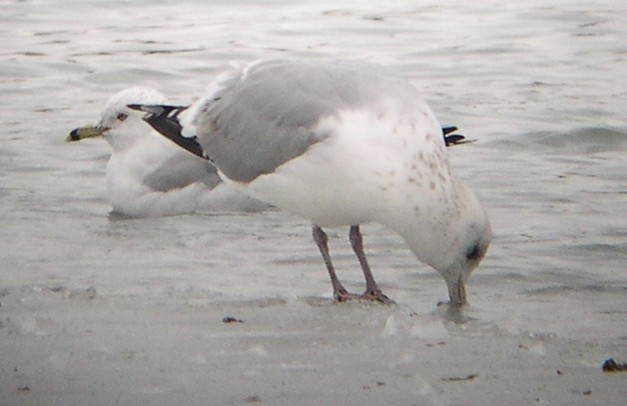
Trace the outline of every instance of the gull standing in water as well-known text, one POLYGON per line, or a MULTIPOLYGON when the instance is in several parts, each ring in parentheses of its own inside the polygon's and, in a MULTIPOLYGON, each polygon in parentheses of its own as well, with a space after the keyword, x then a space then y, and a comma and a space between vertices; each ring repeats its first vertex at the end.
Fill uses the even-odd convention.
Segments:
POLYGON ((203 159, 190 155, 162 137, 142 120, 142 114, 128 108, 127 105, 133 103, 162 104, 167 102, 166 96, 156 90, 139 87, 132 87, 113 95, 104 106, 99 123, 78 128, 70 132, 65 141, 77 141, 87 138, 103 136, 112 148, 112 154, 108 162, 106 172, 108 197, 115 213, 131 217, 140 217, 182 214, 202 210, 254 211, 270 207, 247 196, 221 181, 213 165, 203 159))
POLYGON ((408 82, 370 64, 342 61, 325 62, 281 60, 257 62, 221 73, 211 85, 208 94, 187 108, 152 105, 134 105, 129 107, 147 112, 144 119, 165 136, 189 151, 212 162, 222 179, 250 196, 309 219, 313 225, 313 237, 321 253, 331 279, 335 299, 341 301, 356 297, 388 303, 392 301, 378 289, 364 253, 360 224, 374 222, 382 224, 402 237, 418 260, 431 266, 442 275, 447 285, 451 304, 460 306, 466 303, 465 282, 487 251, 491 238, 491 229, 486 212, 473 192, 453 174, 448 160, 442 128, 416 89, 408 82), (347 292, 337 277, 329 252, 325 227, 349 227, 349 240, 361 266, 366 282, 366 292, 358 296, 347 292))

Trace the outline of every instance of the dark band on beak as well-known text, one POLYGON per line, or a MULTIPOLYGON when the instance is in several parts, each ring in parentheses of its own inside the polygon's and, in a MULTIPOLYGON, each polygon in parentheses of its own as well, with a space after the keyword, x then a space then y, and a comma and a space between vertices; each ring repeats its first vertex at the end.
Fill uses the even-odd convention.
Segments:
POLYGON ((69 141, 76 141, 80 140, 80 136, 78 132, 78 129, 75 129, 71 131, 68 138, 69 141))
POLYGON ((71 131, 66 138, 66 142, 79 141, 88 138, 98 137, 103 135, 110 128, 99 126, 88 125, 81 127, 77 128, 71 131))

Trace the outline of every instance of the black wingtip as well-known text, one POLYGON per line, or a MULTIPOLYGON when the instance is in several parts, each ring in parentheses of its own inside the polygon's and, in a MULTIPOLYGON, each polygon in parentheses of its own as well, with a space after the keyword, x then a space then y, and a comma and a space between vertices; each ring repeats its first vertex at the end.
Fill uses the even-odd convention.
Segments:
POLYGON ((445 136, 445 140, 446 146, 450 146, 455 145, 466 143, 469 141, 465 140, 465 136, 460 134, 453 134, 451 135, 445 136))
POLYGON ((442 131, 444 140, 446 146, 460 145, 461 144, 474 142, 474 140, 467 140, 465 136, 461 134, 451 134, 458 130, 458 128, 454 126, 448 126, 446 127, 442 127, 442 131))
POLYGON ((455 131, 457 131, 458 128, 454 126, 450 126, 446 127, 442 127, 442 131, 445 136, 455 131))
POLYGON ((178 119, 178 115, 188 107, 186 106, 160 105, 150 105, 130 104, 126 106, 134 110, 142 111, 148 113, 142 118, 158 132, 189 152, 203 159, 208 159, 201 146, 197 141, 196 136, 190 137, 186 137, 182 135, 182 127, 178 119))
POLYGON ((127 107, 131 109, 139 111, 143 111, 142 105, 138 104, 128 104, 127 107))

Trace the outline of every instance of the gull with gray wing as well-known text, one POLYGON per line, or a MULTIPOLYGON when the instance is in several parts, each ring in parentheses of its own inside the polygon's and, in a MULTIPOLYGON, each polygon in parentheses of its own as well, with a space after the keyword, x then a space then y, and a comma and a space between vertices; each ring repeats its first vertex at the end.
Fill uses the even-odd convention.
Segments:
POLYGON ((199 210, 257 211, 270 207, 247 196, 221 181, 214 167, 207 161, 191 155, 166 140, 142 120, 142 114, 127 107, 128 104, 137 103, 156 105, 167 103, 166 97, 156 90, 139 87, 133 87, 121 91, 110 98, 103 108, 98 124, 81 127, 71 131, 65 140, 74 141, 103 136, 113 150, 107 165, 106 173, 108 197, 115 213, 133 217, 159 216, 190 213, 199 210))
POLYGON ((144 105, 131 106, 149 113, 144 118, 155 128, 170 128, 161 133, 188 150, 211 161, 225 181, 250 196, 309 219, 313 225, 313 236, 327 267, 336 300, 341 301, 356 297, 389 303, 390 299, 377 286, 364 253, 360 224, 374 222, 382 224, 402 237, 418 260, 433 267, 445 280, 452 305, 460 306, 466 303, 465 282, 487 251, 492 236, 488 216, 474 193, 454 175, 448 159, 443 131, 434 115, 414 86, 379 67, 360 62, 275 60, 257 62, 222 73, 213 82, 207 95, 186 109, 178 111, 144 105), (348 293, 337 277, 329 252, 327 236, 323 228, 348 226, 350 241, 366 279, 366 291, 360 295, 348 293))

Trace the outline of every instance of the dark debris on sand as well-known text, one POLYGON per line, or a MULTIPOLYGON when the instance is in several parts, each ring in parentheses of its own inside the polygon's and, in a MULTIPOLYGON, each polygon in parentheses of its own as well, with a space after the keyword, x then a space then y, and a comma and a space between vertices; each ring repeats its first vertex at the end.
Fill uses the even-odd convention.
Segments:
POLYGON ((617 363, 614 359, 610 358, 605 361, 602 366, 602 370, 605 372, 627 372, 627 363, 617 363))
POLYGON ((243 323, 243 320, 230 316, 227 316, 222 319, 223 324, 224 323, 243 323))

